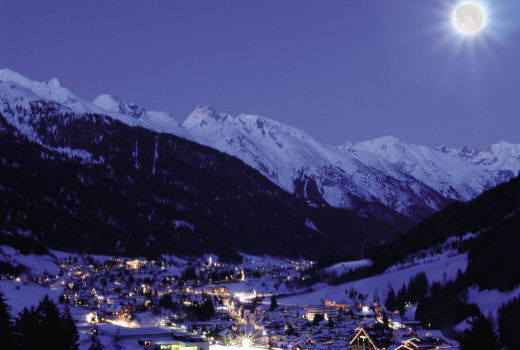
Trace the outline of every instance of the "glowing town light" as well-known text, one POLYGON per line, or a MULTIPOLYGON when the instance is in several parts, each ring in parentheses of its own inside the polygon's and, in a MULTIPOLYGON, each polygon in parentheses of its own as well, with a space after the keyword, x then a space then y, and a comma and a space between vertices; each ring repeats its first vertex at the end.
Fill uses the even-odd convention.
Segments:
POLYGON ((249 338, 246 338, 242 339, 242 348, 245 349, 249 349, 251 344, 251 340, 249 338))
POLYGON ((99 323, 99 319, 98 318, 97 313, 93 312, 90 312, 90 313, 86 315, 86 321, 91 324, 97 324, 99 323))

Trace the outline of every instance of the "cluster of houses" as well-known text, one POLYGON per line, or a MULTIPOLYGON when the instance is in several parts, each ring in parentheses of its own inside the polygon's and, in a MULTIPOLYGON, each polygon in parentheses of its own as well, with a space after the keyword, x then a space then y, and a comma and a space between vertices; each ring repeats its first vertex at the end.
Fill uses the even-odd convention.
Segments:
POLYGON ((370 327, 358 327, 355 334, 349 342, 347 349, 358 350, 420 350, 443 349, 458 349, 458 346, 452 344, 445 339, 441 332, 437 331, 431 331, 419 330, 421 331, 410 330, 403 332, 390 331, 383 324, 377 324, 370 327))
POLYGON ((273 303, 273 298, 290 295, 288 288, 275 289, 281 283, 287 283, 306 278, 305 271, 313 265, 310 261, 255 261, 254 257, 248 258, 243 264, 235 265, 218 263, 210 256, 195 262, 178 259, 154 261, 142 259, 109 258, 95 262, 92 258, 69 258, 62 261, 59 276, 38 278, 38 283, 43 286, 62 288, 61 301, 84 311, 86 323, 101 327, 104 323, 122 327, 119 337, 139 344, 146 349, 207 350, 215 343, 219 346, 258 347, 272 349, 299 350, 418 350, 457 348, 457 344, 444 337, 441 332, 421 329, 415 322, 408 322, 376 305, 365 304, 363 300, 354 300, 349 304, 340 304, 325 300, 322 305, 304 305, 273 303), (208 320, 188 317, 184 311, 195 305, 201 305, 208 300, 212 301, 213 312, 208 320), (181 309, 161 309, 161 301, 166 296, 181 309), (257 293, 256 288, 266 284, 272 287, 269 293, 264 290, 257 293), (235 288, 239 285, 250 288, 235 288))

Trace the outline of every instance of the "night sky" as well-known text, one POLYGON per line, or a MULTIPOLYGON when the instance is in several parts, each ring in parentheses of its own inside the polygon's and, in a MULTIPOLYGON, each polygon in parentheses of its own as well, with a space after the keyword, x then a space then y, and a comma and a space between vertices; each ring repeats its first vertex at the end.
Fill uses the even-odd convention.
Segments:
POLYGON ((520 0, 476 0, 486 11, 486 25, 477 35, 463 35, 454 28, 451 20, 453 11, 459 1, 409 0, 318 0, 200 1, 194 0, 134 1, 128 0, 108 1, 0 0, 0 68, 8 67, 34 80, 48 80, 54 76, 79 96, 91 99, 102 93, 109 93, 151 109, 168 111, 179 121, 183 121, 196 105, 209 105, 222 112, 258 114, 301 128, 325 142, 334 144, 392 135, 411 143, 477 146, 482 149, 499 140, 520 143, 520 0))

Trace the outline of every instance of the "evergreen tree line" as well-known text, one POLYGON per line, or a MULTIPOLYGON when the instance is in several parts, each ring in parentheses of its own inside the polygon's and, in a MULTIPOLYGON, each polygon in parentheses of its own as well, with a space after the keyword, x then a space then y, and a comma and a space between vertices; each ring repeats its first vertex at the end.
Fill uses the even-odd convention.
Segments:
POLYGON ((466 350, 485 349, 488 350, 501 350, 501 345, 494 330, 494 324, 492 319, 484 316, 480 311, 477 316, 476 316, 469 322, 470 328, 464 331, 464 333, 460 343, 460 350, 466 350))
POLYGON ((467 302, 467 288, 471 283, 467 276, 459 271, 457 279, 444 283, 436 282, 429 285, 425 274, 421 273, 412 278, 407 286, 403 286, 396 295, 392 288, 389 292, 385 304, 386 310, 393 311, 398 310, 402 314, 407 302, 418 303, 414 319, 421 321, 422 327, 449 330, 464 320, 469 319, 469 328, 461 336, 461 350, 471 350, 483 348, 488 349, 520 349, 520 298, 516 298, 500 307, 498 311, 497 328, 495 325, 493 319, 482 314, 478 306, 467 302), (498 334, 494 331, 498 329, 498 334))
POLYGON ((503 305, 499 308, 498 317, 498 328, 501 341, 505 349, 520 349, 520 299, 518 297, 508 303, 503 305))
POLYGON ((385 304, 386 309, 390 311, 399 311, 400 314, 403 314, 407 303, 415 304, 423 299, 428 291, 429 285, 428 280, 425 273, 421 272, 414 277, 412 277, 407 285, 403 285, 401 289, 395 294, 393 288, 390 288, 385 304))
POLYGON ((38 307, 25 308, 14 320, 10 314, 10 307, 6 304, 2 293, 0 293, 0 331, 2 342, 2 348, 18 350, 48 349, 59 350, 78 350, 79 335, 74 321, 67 306, 61 313, 55 303, 46 295, 39 303, 38 307))
POLYGON ((458 202, 454 203, 421 222, 411 231, 384 245, 367 250, 366 255, 373 260, 373 266, 378 270, 382 270, 403 260, 409 254, 416 253, 423 249, 429 248, 443 242, 449 237, 455 236, 459 237, 469 232, 476 232, 492 226, 507 216, 520 209, 520 176, 485 192, 476 198, 468 202, 458 202))
POLYGON ((520 177, 516 177, 506 183, 500 185, 484 193, 475 199, 465 203, 454 203, 417 225, 415 229, 389 243, 366 252, 366 257, 372 259, 373 263, 371 267, 362 271, 365 276, 380 273, 390 266, 404 261, 408 255, 418 253, 422 250, 430 249, 446 241, 448 237, 461 237, 469 232, 479 232, 478 236, 466 242, 461 241, 458 245, 459 251, 468 251, 469 262, 466 272, 468 282, 476 284, 483 289, 493 289, 497 288, 503 291, 510 290, 520 284, 520 234, 520 177))
POLYGON ((213 301, 211 297, 205 296, 203 297, 204 301, 201 303, 195 302, 189 306, 185 306, 178 302, 174 302, 170 294, 165 294, 159 299, 158 306, 164 309, 176 312, 180 310, 184 310, 188 316, 193 319, 197 319, 201 321, 207 321, 211 319, 215 314, 215 310, 213 301))
POLYGON ((444 283, 438 282, 432 283, 429 288, 427 296, 420 300, 416 310, 415 319, 421 321, 423 327, 445 330, 451 329, 456 325, 469 317, 475 317, 479 315, 480 311, 477 305, 467 303, 467 289, 468 285, 465 276, 459 271, 457 278, 453 281, 449 281, 444 283))
POLYGON ((198 320, 203 321, 207 321, 209 320, 215 315, 215 311, 213 302, 210 298, 206 298, 202 303, 198 303, 196 302, 188 308, 188 312, 196 317, 198 320))
POLYGON ((506 291, 514 289, 520 282, 520 237, 520 212, 503 219, 499 224, 480 234, 477 239, 474 239, 468 253, 469 262, 465 273, 468 279, 471 284, 476 284, 482 289, 498 289, 502 291, 506 291))

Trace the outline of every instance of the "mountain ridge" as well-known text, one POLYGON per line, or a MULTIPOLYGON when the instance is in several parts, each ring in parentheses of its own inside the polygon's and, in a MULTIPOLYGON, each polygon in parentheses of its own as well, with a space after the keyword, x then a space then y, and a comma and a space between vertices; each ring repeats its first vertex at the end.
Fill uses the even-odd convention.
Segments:
MULTIPOLYGON (((77 97, 61 85, 56 78, 44 83, 34 82, 8 69, 2 69, 0 73, 0 81, 9 86, 3 86, 4 103, 8 103, 13 90, 30 90, 34 96, 28 100, 43 99, 56 102, 75 113, 96 113, 109 116, 131 126, 138 126, 161 133, 169 133, 205 145, 239 158, 285 190, 318 205, 326 203, 336 207, 351 209, 363 215, 370 215, 380 212, 381 205, 418 221, 446 206, 453 201, 466 201, 486 190, 515 176, 520 170, 520 145, 502 142, 492 145, 485 151, 464 147, 458 149, 441 146, 434 147, 409 144, 390 136, 360 142, 334 146, 324 143, 303 131, 275 120, 255 115, 241 114, 237 116, 221 113, 210 107, 198 106, 182 123, 178 123, 169 113, 152 111, 110 95, 100 95, 91 103, 77 97)), ((24 96, 12 99, 11 104, 18 105, 24 96)), ((18 123, 18 127, 26 128, 22 123, 18 123)), ((22 95, 27 91, 17 91, 22 95)))

